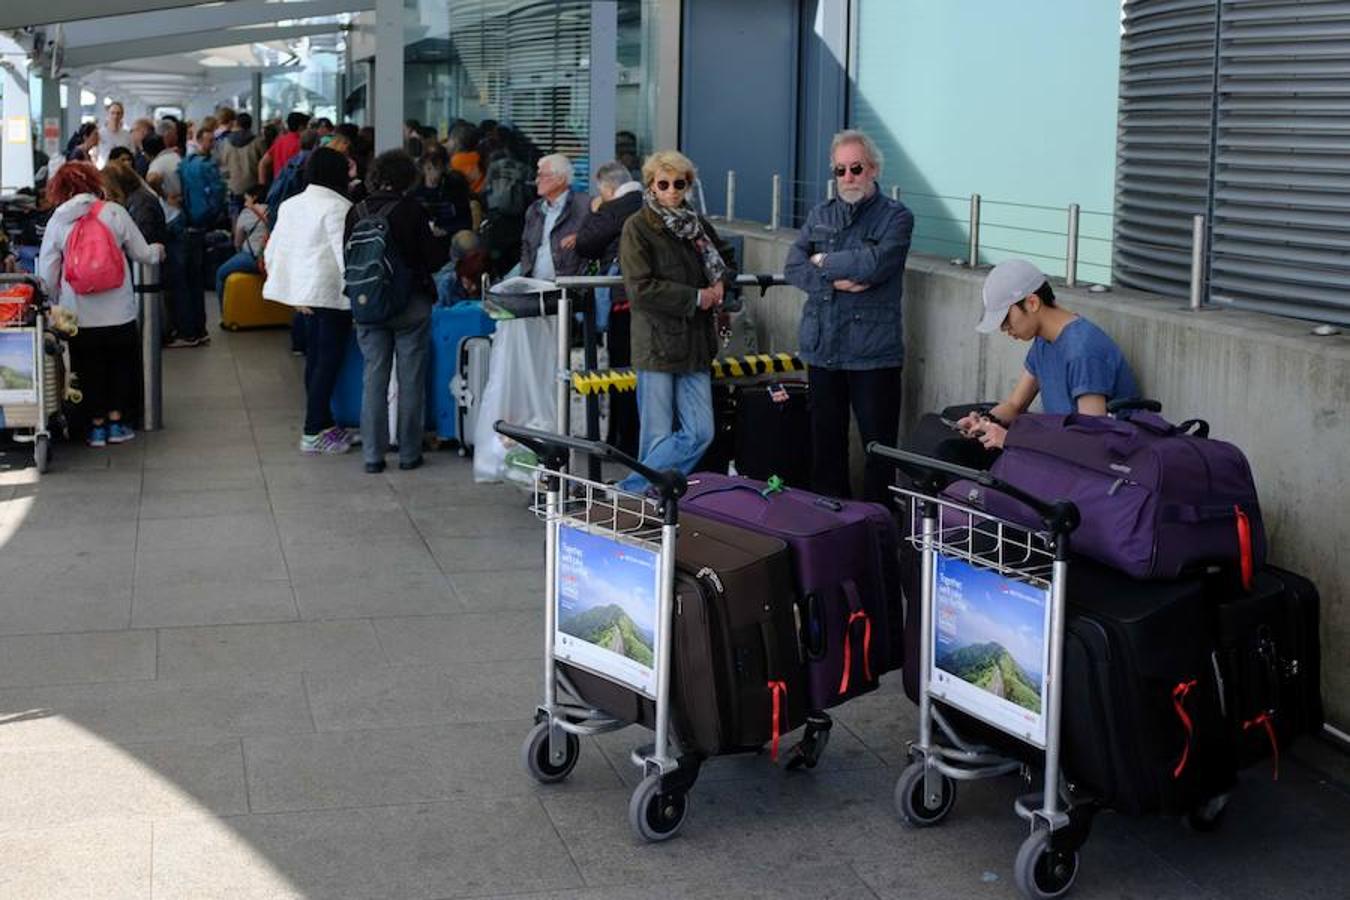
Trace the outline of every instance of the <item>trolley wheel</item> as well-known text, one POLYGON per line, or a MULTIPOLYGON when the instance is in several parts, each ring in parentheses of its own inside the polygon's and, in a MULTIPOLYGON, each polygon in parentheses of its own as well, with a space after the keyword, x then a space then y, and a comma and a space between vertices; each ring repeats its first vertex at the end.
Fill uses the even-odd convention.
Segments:
POLYGON ((660 842, 675 836, 686 820, 689 808, 688 787, 663 790, 661 774, 653 774, 645 777, 633 792, 628 809, 630 825, 637 836, 648 842, 660 842))
POLYGON ((940 801, 938 807, 930 807, 924 795, 925 765, 922 760, 915 760, 905 768, 897 780, 894 792, 894 802, 898 813, 904 822, 913 827, 928 827, 939 824, 951 810, 956 798, 956 782, 948 776, 937 773, 940 783, 940 801))
POLYGON ((524 767, 530 776, 542 783, 553 783, 566 779, 575 767, 580 756, 580 742, 577 736, 569 732, 565 733, 564 757, 561 761, 555 762, 549 756, 549 722, 545 720, 534 726, 527 735, 522 747, 522 759, 524 767))
POLYGON ((1020 893, 1029 900, 1050 900, 1064 896, 1073 887, 1079 867, 1079 856, 1077 850, 1067 851, 1052 849, 1050 845, 1051 832, 1044 828, 1035 828, 1021 845, 1014 864, 1014 881, 1020 893))
POLYGON ((1217 831, 1221 827, 1230 797, 1227 793, 1222 793, 1198 805, 1188 813, 1185 820, 1188 828, 1199 833, 1211 833, 1217 831))
POLYGON ((44 474, 48 471, 51 453, 50 442, 50 438, 45 435, 39 435, 35 437, 34 446, 34 458, 36 470, 40 474, 44 474))

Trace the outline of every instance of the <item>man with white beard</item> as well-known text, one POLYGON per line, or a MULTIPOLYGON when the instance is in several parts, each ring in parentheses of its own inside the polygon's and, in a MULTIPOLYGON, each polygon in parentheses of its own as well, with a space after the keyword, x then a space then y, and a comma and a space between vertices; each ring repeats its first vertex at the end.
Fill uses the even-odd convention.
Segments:
MULTIPOLYGON (((833 137, 830 170, 836 182, 836 196, 812 208, 785 264, 786 281, 808 293, 800 327, 800 356, 808 365, 812 426, 812 483, 817 492, 836 497, 850 497, 848 455, 850 408, 857 419, 864 446, 873 440, 894 446, 898 436, 904 344, 901 306, 904 268, 914 225, 913 215, 904 205, 881 194, 876 183, 884 163, 880 151, 864 132, 848 129, 833 137)), ((888 504, 889 467, 869 459, 865 466, 864 499, 888 504)))

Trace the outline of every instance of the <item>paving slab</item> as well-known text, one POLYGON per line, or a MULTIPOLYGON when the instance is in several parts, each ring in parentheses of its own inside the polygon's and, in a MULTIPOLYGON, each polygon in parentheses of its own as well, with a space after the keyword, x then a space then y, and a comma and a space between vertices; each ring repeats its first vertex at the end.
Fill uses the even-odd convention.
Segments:
POLYGON ((104 632, 26 635, 0 638, 0 687, 15 687, 146 680, 156 678, 156 634, 152 631, 109 631, 104 632))
POLYGON ((0 584, 4 584, 3 599, 4 616, 0 616, 0 632, 12 634, 71 631, 76 632, 127 628, 130 622, 135 555, 131 552, 112 552, 94 553, 73 551, 59 556, 35 556, 10 552, 0 553, 0 584))
POLYGON ((547 796, 553 793, 611 789, 621 785, 617 775, 587 738, 576 769, 563 785, 541 785, 528 776, 522 767, 520 748, 533 723, 526 717, 512 721, 415 728, 391 728, 244 739, 252 812, 270 812, 355 807, 457 799, 462 797, 547 796))
POLYGON ((295 591, 286 579, 262 580, 242 572, 211 581, 170 579, 143 582, 137 586, 132 606, 131 623, 136 628, 219 625, 292 621, 298 619, 295 591))
POLYGON ((55 828, 0 834, 0 857, 10 862, 0 868, 0 896, 16 898, 42 898, 46 900, 85 900, 96 897, 106 900, 149 900, 151 893, 152 824, 147 821, 100 821, 55 828))
POLYGON ((469 613, 441 616, 382 618, 375 623, 380 642, 391 663, 413 665, 460 661, 465 662, 543 658, 544 621, 542 615, 527 611, 504 610, 497 612, 469 613))
POLYGON ((450 803, 246 816, 217 821, 158 822, 154 847, 154 885, 156 896, 207 898, 284 897, 329 898, 469 897, 484 894, 564 889, 582 884, 565 848, 535 798, 462 798, 450 803))
POLYGON ((163 628, 159 634, 158 671, 161 678, 198 678, 220 673, 299 672, 340 668, 381 666, 387 661, 372 623, 366 619, 349 621, 230 625, 192 628, 163 628))

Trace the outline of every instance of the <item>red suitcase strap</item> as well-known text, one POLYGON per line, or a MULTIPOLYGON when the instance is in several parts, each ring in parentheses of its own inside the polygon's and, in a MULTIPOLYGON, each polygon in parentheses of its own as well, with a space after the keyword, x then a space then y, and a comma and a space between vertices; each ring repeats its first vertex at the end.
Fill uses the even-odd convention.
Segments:
POLYGON ((1178 762, 1171 775, 1175 780, 1180 778, 1187 764, 1193 740, 1194 726, 1191 718, 1185 708, 1185 701, 1190 691, 1197 685, 1197 681, 1193 680, 1178 683, 1172 690, 1172 699, 1175 711, 1183 726, 1186 733, 1186 740, 1178 762))
POLYGON ((855 583, 851 579, 845 581, 842 587, 852 611, 846 623, 843 663, 843 671, 838 693, 841 697, 847 694, 850 683, 852 664, 852 654, 851 650, 853 627, 856 622, 862 621, 864 626, 863 637, 863 668, 865 680, 869 683, 874 680, 870 668, 870 644, 872 633, 872 623, 870 617, 862 606, 861 600, 855 583))
POLYGON ((781 728, 781 717, 785 710, 787 687, 786 681, 780 680, 770 680, 766 684, 772 695, 771 753, 771 761, 777 763, 781 728))
POLYGON ((1253 558, 1252 535, 1250 519, 1240 506, 1234 506, 1239 547, 1239 560, 1242 585, 1244 590, 1250 591, 1252 587, 1254 562, 1253 558))
POLYGON ((1263 726, 1271 744, 1273 772, 1273 780, 1278 782, 1279 768, 1279 750, 1277 737, 1273 723, 1274 719, 1272 712, 1266 711, 1249 720, 1244 722, 1242 726, 1244 732, 1256 726, 1263 726))

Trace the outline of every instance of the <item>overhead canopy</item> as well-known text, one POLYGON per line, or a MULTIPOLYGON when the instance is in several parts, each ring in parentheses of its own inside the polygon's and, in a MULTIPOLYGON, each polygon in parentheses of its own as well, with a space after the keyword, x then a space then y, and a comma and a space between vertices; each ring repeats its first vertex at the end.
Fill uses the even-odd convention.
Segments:
MULTIPOLYGON (((8 29, 51 24, 103 17, 170 9, 195 5, 202 0, 43 0, 39 2, 23 2, 19 0, 8 0, 0 5, 0 28, 8 29)), ((240 0, 219 0, 225 3, 234 3, 240 0)))

